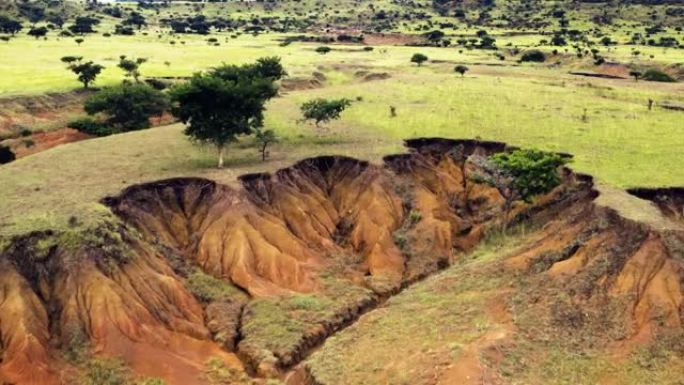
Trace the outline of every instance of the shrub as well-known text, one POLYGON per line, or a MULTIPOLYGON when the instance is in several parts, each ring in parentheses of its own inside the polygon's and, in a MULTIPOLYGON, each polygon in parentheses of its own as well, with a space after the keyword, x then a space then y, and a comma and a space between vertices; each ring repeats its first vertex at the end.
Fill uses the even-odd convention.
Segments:
POLYGON ((129 377, 125 367, 120 361, 108 359, 94 359, 87 363, 87 370, 86 374, 85 385, 128 385, 129 377))
POLYGON ((422 213, 421 215, 420 211, 419 211, 414 210, 410 211, 408 218, 410 225, 413 226, 420 222, 422 218, 422 213))
POLYGON ((4 164, 9 163, 15 160, 16 158, 15 154, 13 152, 10 148, 6 146, 0 145, 0 164, 4 164))
POLYGON ((72 56, 66 56, 61 58, 61 61, 67 64, 69 70, 73 72, 84 86, 87 89, 91 83, 95 81, 97 77, 105 67, 102 66, 91 61, 86 62, 82 62, 82 57, 72 56))
POLYGON ((666 73, 656 69, 650 69, 645 71, 642 77, 643 80, 661 82, 676 82, 676 79, 666 73))
POLYGON ((454 69, 455 72, 460 74, 462 77, 466 74, 465 73, 469 71, 469 69, 467 66, 463 65, 457 65, 454 69))
POLYGON ((522 55, 521 60, 523 62, 545 62, 546 58, 546 56, 542 51, 538 50, 531 50, 526 52, 522 55))
POLYGON ((317 127, 322 122, 329 122, 327 121, 338 119, 344 110, 351 105, 351 100, 343 98, 336 100, 328 100, 320 98, 306 102, 300 107, 303 114, 304 120, 314 120, 317 127))
POLYGON ((255 139, 259 148, 259 152, 261 155, 263 162, 267 159, 269 155, 268 147, 269 145, 278 141, 278 138, 273 130, 264 130, 260 128, 255 131, 255 139))
POLYGON ((315 51, 320 54, 325 54, 329 53, 332 49, 330 47, 324 46, 319 46, 321 47, 317 47, 315 51))
POLYGON ((161 115, 167 109, 169 104, 167 96, 159 91, 147 85, 135 83, 136 84, 124 84, 104 89, 86 100, 84 107, 86 112, 90 115, 101 113, 105 114, 107 118, 107 124, 112 127, 118 132, 123 132, 142 129, 150 127, 149 117, 161 115))
POLYGON ((168 83, 158 79, 152 78, 147 78, 149 79, 145 79, 145 83, 157 90, 163 90, 167 88, 168 88, 169 84, 168 83))
POLYGON ((164 380, 157 378, 146 378, 139 380, 134 384, 137 385, 166 385, 166 383, 164 380))
POLYGON ((421 64, 428 60, 428 58, 426 55, 419 53, 417 53, 412 56, 411 61, 412 63, 416 63, 419 66, 423 65, 421 64))
POLYGON ((113 129, 91 118, 81 118, 68 123, 68 127, 72 128, 84 133, 95 136, 101 137, 110 135, 114 133, 113 129))
POLYGON ((496 188, 504 199, 503 208, 504 215, 503 228, 504 232, 507 225, 508 218, 513 202, 520 200, 530 202, 535 196, 547 193, 560 184, 561 180, 558 170, 569 161, 558 154, 531 149, 519 149, 512 152, 497 153, 488 158, 481 156, 471 156, 470 161, 479 169, 472 179, 477 183, 484 183, 496 188))

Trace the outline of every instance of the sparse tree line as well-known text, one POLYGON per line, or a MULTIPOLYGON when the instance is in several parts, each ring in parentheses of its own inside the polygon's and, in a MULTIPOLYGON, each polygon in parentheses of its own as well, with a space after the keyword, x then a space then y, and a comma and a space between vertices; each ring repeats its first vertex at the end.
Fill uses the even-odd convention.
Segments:
MULTIPOLYGON (((117 67, 124 72, 124 79, 120 84, 103 88, 85 100, 84 109, 89 117, 72 121, 68 126, 94 136, 104 136, 149 128, 151 118, 169 112, 186 125, 185 134, 194 141, 215 146, 218 156, 218 167, 223 168, 226 146, 244 136, 252 135, 263 161, 269 157, 269 145, 277 142, 278 138, 273 130, 264 128, 264 112, 266 102, 279 94, 277 82, 287 75, 278 57, 261 58, 254 63, 240 66, 224 65, 194 75, 189 81, 169 87, 154 87, 155 83, 142 79, 141 66, 148 61, 144 58, 131 58, 121 55, 117 67)), ((301 104, 302 121, 313 121, 318 128, 321 124, 341 118, 341 113, 351 105, 352 101, 344 98, 333 100, 319 98, 301 104)), ((61 60, 87 90, 105 67, 77 56, 65 56, 61 60)))

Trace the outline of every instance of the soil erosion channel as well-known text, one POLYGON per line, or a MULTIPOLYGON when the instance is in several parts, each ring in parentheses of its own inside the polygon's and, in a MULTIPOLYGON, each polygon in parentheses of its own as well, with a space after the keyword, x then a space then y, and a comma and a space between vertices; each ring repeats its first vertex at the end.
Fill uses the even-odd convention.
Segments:
MULTIPOLYGON (((0 258, 0 381, 20 385, 53 385, 67 383, 82 374, 85 357, 119 357, 136 375, 161 378, 171 385, 205 384, 218 365, 233 377, 233 383, 258 383, 267 378, 284 378, 297 366, 288 383, 322 383, 300 363, 329 337, 410 284, 449 266, 478 245, 488 230, 502 225, 502 198, 495 189, 471 181, 477 170, 467 158, 510 150, 504 143, 437 139, 408 140, 409 153, 386 157, 383 166, 345 157, 317 157, 273 173, 241 176, 242 189, 235 189, 202 179, 174 179, 128 187, 120 195, 103 200, 117 216, 74 242, 49 242, 64 236, 47 232, 14 238, 0 258)), ((676 216, 673 229, 661 230, 625 219, 609 208, 596 206, 592 179, 565 170, 561 186, 531 203, 516 204, 510 222, 533 220, 544 225, 537 236, 503 262, 504 269, 547 277, 538 284, 567 290, 575 306, 596 310, 619 298, 630 340, 643 340, 656 328, 681 328, 684 274, 682 250, 684 234, 676 216), (554 286, 554 282, 567 280, 574 285, 554 286)), ((529 306, 544 306, 543 300, 529 306)))

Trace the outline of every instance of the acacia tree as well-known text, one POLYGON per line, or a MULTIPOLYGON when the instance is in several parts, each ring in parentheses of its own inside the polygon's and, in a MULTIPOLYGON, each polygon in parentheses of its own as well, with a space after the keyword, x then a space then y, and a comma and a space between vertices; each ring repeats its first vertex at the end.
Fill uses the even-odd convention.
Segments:
POLYGON ((419 53, 417 53, 412 56, 411 61, 412 63, 416 63, 418 66, 422 66, 422 64, 428 60, 428 57, 426 55, 419 53))
POLYGON ((15 20, 3 15, 0 15, 0 32, 10 34, 13 36, 17 33, 23 29, 23 25, 19 21, 15 20))
POLYGON ((469 69, 467 66, 463 65, 457 65, 454 69, 455 72, 460 74, 462 78, 463 76, 464 78, 465 73, 469 71, 469 69))
POLYGON ((42 37, 46 36, 48 32, 48 28, 43 26, 39 27, 36 27, 32 28, 28 31, 28 35, 32 36, 37 39, 41 37, 42 37))
POLYGON ((258 59, 257 63, 240 66, 226 65, 214 69, 208 72, 195 74, 189 82, 178 86, 171 90, 171 96, 175 105, 171 112, 187 125, 184 133, 194 140, 216 146, 218 154, 218 167, 222 168, 224 164, 224 153, 226 145, 236 140, 239 135, 249 134, 263 126, 263 113, 266 101, 277 95, 276 81, 286 75, 278 57, 258 59))
POLYGON ((83 84, 85 89, 88 89, 90 84, 95 81, 97 77, 105 67, 90 61, 86 62, 82 62, 83 57, 73 56, 66 56, 61 58, 61 61, 67 64, 67 68, 77 75, 78 80, 83 84))
POLYGON ((485 183, 497 189, 500 194, 504 199, 503 208, 504 215, 503 230, 505 231, 513 203, 520 200, 528 202, 537 195, 547 193, 560 184, 561 180, 559 173, 559 168, 568 162, 558 154, 531 149, 520 149, 512 152, 498 153, 490 157, 478 156, 470 156, 469 161, 478 168, 478 172, 471 178, 478 183, 485 183))
POLYGON ((314 120, 317 127, 321 124, 319 123, 339 119, 342 112, 351 105, 351 100, 344 98, 336 100, 328 100, 320 98, 312 100, 305 103, 300 107, 303 114, 304 120, 314 120))
POLYGON ((255 138, 257 143, 259 147, 259 152, 261 156, 264 162, 269 155, 269 153, 267 149, 269 145, 278 141, 278 139, 274 131, 269 129, 265 130, 260 128, 255 130, 255 138))
POLYGON ((139 78, 141 74, 139 70, 141 65, 148 61, 146 58, 128 59, 125 55, 121 55, 120 60, 117 66, 121 69, 126 72, 126 77, 130 77, 134 79, 136 83, 140 83, 139 78))
POLYGON ((318 47, 314 50, 318 53, 324 55, 332 51, 332 50, 330 47, 326 46, 321 46, 319 47, 318 47))

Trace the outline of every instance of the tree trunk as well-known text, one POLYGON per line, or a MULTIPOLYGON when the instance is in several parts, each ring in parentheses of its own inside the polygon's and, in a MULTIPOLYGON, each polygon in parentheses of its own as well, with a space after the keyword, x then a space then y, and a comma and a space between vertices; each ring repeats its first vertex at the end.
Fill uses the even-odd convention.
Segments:
POLYGON ((223 168, 224 164, 224 146, 218 146, 218 167, 219 169, 223 168))

